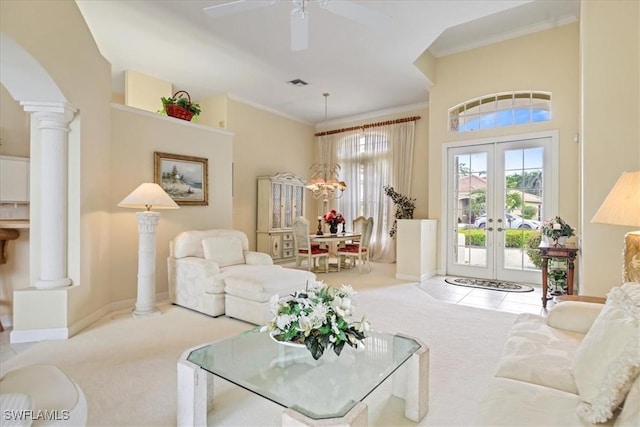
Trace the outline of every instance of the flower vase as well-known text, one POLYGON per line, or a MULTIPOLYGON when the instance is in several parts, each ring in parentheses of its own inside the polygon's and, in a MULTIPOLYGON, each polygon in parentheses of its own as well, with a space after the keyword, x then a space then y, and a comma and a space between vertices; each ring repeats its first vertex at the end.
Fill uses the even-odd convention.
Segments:
POLYGON ((550 240, 551 245, 555 247, 565 247, 568 237, 566 236, 560 236, 556 237, 551 237, 550 240))
POLYGON ((330 223, 330 227, 329 228, 330 234, 334 235, 337 234, 338 230, 338 225, 334 223, 330 223))

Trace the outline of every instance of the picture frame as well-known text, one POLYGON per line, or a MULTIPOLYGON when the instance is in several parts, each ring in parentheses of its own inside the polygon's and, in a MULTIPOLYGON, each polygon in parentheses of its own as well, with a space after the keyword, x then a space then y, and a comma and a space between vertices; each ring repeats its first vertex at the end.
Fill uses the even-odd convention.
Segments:
POLYGON ((185 206, 192 205, 199 205, 204 206, 208 205, 208 159, 198 157, 160 152, 154 152, 154 182, 160 185, 178 205, 185 206))

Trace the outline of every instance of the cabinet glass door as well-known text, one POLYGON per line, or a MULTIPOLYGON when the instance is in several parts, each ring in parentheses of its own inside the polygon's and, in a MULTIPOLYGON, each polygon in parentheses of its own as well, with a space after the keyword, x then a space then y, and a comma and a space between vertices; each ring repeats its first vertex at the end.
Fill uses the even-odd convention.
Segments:
POLYGON ((278 229, 282 227, 282 210, 281 206, 282 194, 282 184, 273 182, 272 185, 272 214, 271 229, 278 229))
POLYGON ((282 187, 284 192, 283 197, 283 202, 282 204, 284 209, 283 216, 283 228, 291 228, 293 219, 292 215, 293 201, 292 194, 293 196, 293 190, 292 186, 287 184, 282 187))

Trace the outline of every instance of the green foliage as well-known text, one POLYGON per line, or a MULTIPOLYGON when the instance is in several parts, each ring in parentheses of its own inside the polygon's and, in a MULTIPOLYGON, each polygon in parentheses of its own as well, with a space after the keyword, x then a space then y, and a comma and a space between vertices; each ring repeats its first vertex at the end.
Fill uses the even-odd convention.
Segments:
POLYGON ((526 219, 533 219, 534 217, 537 213, 537 209, 535 206, 529 205, 525 205, 522 210, 522 217, 526 219))
POLYGON ((555 217, 545 220, 542 225, 542 234, 553 239, 557 239, 562 236, 566 236, 569 237, 574 235, 574 231, 572 227, 565 221, 559 216, 555 216, 555 217))
POLYGON ((470 208, 472 216, 479 216, 484 214, 486 210, 486 189, 474 189, 470 195, 470 208))
POLYGON ((177 96, 167 97, 160 97, 163 105, 163 110, 166 114, 166 105, 177 105, 194 113, 194 117, 196 117, 201 113, 201 109, 199 104, 191 102, 191 101, 181 93, 177 96))
POLYGON ((506 194, 505 202, 505 206, 508 212, 512 212, 522 206, 522 197, 520 192, 515 191, 511 191, 506 194))
MULTIPOLYGON (((505 229, 505 246, 508 248, 527 248, 531 240, 535 235, 539 236, 539 232, 535 230, 519 229, 505 229)), ((458 232, 465 235, 465 244, 469 246, 483 247, 486 246, 486 233, 484 229, 464 229, 460 228, 458 232)), ((539 244, 539 239, 537 244, 536 249, 539 244)))
POLYGON ((542 264, 542 259, 538 248, 540 245, 542 236, 539 231, 533 231, 530 236, 530 237, 526 246, 527 248, 526 252, 533 265, 537 267, 537 268, 541 268, 542 264))

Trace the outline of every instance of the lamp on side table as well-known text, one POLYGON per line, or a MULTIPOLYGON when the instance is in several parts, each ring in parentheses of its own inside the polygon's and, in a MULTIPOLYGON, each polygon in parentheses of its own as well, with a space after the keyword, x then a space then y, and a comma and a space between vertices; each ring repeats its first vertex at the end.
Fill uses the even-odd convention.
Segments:
POLYGON ((153 212, 150 208, 161 209, 178 209, 179 207, 159 185, 154 183, 143 183, 119 203, 119 207, 145 209, 145 211, 137 212, 137 217, 139 237, 138 260, 138 274, 137 299, 133 317, 140 317, 160 314, 155 304, 156 295, 155 288, 156 246, 156 230, 160 215, 158 212, 153 212))
MULTIPOLYGON (((624 172, 620 177, 590 222, 635 227, 640 227, 640 171, 624 172)), ((624 258, 623 269, 623 282, 640 281, 640 231, 630 231, 625 236, 624 258)))

